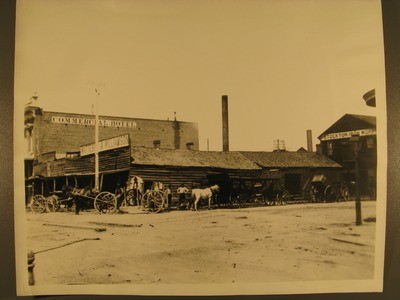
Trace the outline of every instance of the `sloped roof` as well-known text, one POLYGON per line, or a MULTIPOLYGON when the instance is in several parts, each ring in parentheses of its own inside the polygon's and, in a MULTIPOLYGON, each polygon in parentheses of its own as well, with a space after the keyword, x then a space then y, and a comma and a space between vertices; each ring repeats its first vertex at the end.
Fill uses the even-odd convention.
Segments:
POLYGON ((333 168, 340 168, 341 166, 332 160, 325 156, 314 152, 302 151, 290 152, 292 151, 257 152, 247 151, 245 152, 239 152, 243 155, 258 165, 265 168, 333 168))
POLYGON ((133 159, 132 165, 150 165, 165 166, 188 167, 208 167, 235 170, 260 170, 260 167, 239 153, 235 152, 200 151, 192 150, 174 150, 145 148, 137 148, 131 147, 131 155, 133 159))
POLYGON ((372 116, 359 115, 351 114, 346 114, 333 124, 318 137, 318 139, 327 134, 333 133, 346 132, 350 131, 357 130, 376 128, 376 117, 372 116))

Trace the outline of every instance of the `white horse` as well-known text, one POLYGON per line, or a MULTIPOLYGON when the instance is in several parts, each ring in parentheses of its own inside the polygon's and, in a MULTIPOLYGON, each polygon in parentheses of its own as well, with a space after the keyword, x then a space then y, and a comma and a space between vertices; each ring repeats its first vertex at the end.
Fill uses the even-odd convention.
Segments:
POLYGON ((220 188, 218 185, 213 185, 213 186, 203 189, 193 189, 191 195, 191 202, 193 203, 194 207, 194 208, 197 212, 197 203, 202 199, 208 200, 208 207, 210 210, 211 201, 213 198, 215 194, 219 192, 220 188))

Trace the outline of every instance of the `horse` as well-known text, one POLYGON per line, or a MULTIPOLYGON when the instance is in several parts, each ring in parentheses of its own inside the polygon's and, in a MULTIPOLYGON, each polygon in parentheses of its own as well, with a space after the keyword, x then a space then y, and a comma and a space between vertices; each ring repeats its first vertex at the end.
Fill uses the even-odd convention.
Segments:
POLYGON ((64 186, 63 184, 61 195, 62 199, 64 199, 65 203, 65 207, 69 210, 71 210, 74 204, 73 193, 74 188, 66 184, 64 186))
POLYGON ((220 190, 220 186, 216 185, 211 186, 211 187, 203 189, 193 189, 191 195, 191 203, 194 207, 194 210, 197 211, 197 204, 201 199, 208 200, 208 207, 210 210, 211 202, 211 201, 214 197, 220 190))
POLYGON ((78 215, 81 210, 82 212, 86 203, 87 206, 88 198, 93 198, 95 194, 95 192, 93 188, 89 186, 88 186, 84 188, 79 188, 75 187, 71 192, 75 205, 75 214, 77 214, 78 215))

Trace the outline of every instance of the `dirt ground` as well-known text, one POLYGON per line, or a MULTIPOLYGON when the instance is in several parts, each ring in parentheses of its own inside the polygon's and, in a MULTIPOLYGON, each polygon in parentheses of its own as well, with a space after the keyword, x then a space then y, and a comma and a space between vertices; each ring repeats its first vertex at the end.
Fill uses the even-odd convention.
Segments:
POLYGON ((99 214, 94 211, 85 211, 79 215, 69 212, 62 212, 38 214, 27 211, 28 248, 35 252, 35 285, 61 284, 170 283, 230 283, 291 281, 306 280, 331 280, 372 279, 374 270, 374 258, 376 205, 375 201, 362 202, 363 226, 355 226, 355 216, 354 201, 341 203, 299 204, 280 206, 190 211, 166 211, 158 214, 145 213, 136 207, 128 207, 127 214, 99 214))

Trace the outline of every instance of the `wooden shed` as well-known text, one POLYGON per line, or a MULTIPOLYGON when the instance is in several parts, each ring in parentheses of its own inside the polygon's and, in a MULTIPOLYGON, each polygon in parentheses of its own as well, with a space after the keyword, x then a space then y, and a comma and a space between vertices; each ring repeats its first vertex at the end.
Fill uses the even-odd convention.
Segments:
POLYGON ((309 180, 315 175, 325 175, 331 182, 340 181, 342 180, 341 174, 342 166, 325 156, 314 152, 304 151, 288 151, 256 152, 245 151, 238 152, 262 168, 262 172, 259 178, 270 178, 271 176, 275 176, 281 179, 283 185, 292 195, 303 196, 306 191, 309 180))
POLYGON ((175 196, 177 188, 182 184, 188 188, 208 186, 214 184, 220 185, 222 192, 229 189, 225 187, 231 184, 233 180, 242 179, 254 179, 261 175, 262 168, 261 168, 238 152, 197 151, 193 150, 172 150, 141 148, 137 148, 131 147, 131 155, 133 160, 131 164, 131 176, 139 176, 145 181, 145 189, 150 188, 152 182, 159 181, 169 185, 175 196))

